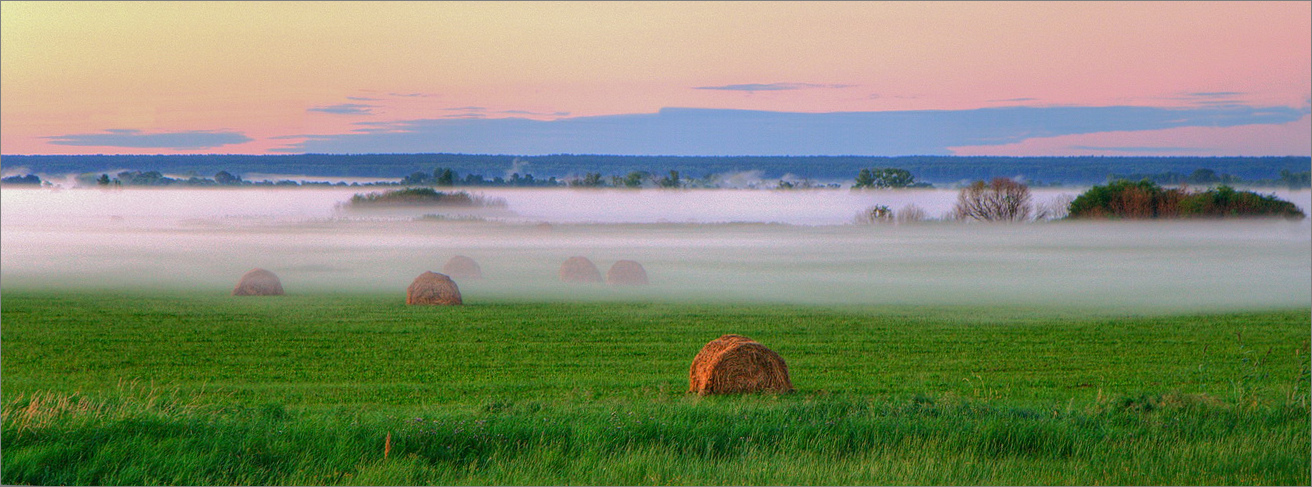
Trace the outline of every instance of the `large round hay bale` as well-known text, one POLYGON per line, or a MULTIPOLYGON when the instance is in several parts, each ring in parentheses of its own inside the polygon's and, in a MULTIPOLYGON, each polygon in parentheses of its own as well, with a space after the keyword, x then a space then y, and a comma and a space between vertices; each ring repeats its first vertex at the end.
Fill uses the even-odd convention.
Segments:
POLYGON ((273 273, 267 270, 260 268, 256 268, 249 271, 242 276, 232 292, 232 296, 262 296, 283 295, 284 291, 279 278, 273 273))
POLYGON ((644 285, 648 284, 648 277, 644 268, 640 263, 630 260, 620 260, 613 264, 606 274, 606 283, 613 285, 644 285))
POLYGON ((785 362, 777 353, 745 336, 728 334, 706 344, 694 359, 689 371, 690 385, 689 391, 701 395, 770 391, 780 393, 791 392, 793 389, 785 362))
POLYGON ((463 255, 456 255, 449 260, 443 268, 443 273, 453 278, 470 279, 482 279, 483 275, 481 268, 473 259, 463 255))
POLYGON ((599 269, 588 259, 581 256, 575 256, 566 260, 562 265, 559 272, 559 277, 562 282, 582 282, 586 283, 597 282, 601 282, 602 278, 599 269))
POLYGON ((411 305, 462 305, 462 299, 457 284, 446 275, 429 271, 418 276, 407 289, 407 295, 406 304, 411 305))

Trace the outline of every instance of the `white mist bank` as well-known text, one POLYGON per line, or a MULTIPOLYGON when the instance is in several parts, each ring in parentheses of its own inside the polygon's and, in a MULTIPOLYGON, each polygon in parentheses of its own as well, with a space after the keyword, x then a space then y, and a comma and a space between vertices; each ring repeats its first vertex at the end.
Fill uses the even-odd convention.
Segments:
MULTIPOLYGON (((809 303, 816 304, 940 304, 1093 307, 1114 310, 1212 310, 1310 306, 1312 302, 1312 229, 1308 221, 1060 222, 1001 225, 943 223, 861 226, 847 224, 858 209, 879 203, 895 209, 912 202, 934 217, 951 207, 955 191, 868 192, 832 191, 620 191, 526 190, 477 191, 485 196, 506 198, 509 210, 483 212, 484 222, 428 221, 413 219, 434 209, 384 213, 344 213, 334 207, 360 190, 318 189, 260 190, 3 190, 1 211, 2 288, 185 288, 227 293, 245 271, 258 266, 277 272, 289 294, 329 292, 396 292, 400 301, 412 278, 427 270, 438 271, 453 254, 469 255, 482 266, 487 280, 458 282, 469 303, 491 300, 594 300, 598 299, 809 303), (560 263, 575 254, 591 258, 603 272, 618 259, 638 260, 646 267, 651 286, 617 290, 603 285, 567 285, 556 281, 560 263), (535 226, 538 221, 554 222, 550 230, 535 226)), ((1308 191, 1290 197, 1306 210, 1308 191)))

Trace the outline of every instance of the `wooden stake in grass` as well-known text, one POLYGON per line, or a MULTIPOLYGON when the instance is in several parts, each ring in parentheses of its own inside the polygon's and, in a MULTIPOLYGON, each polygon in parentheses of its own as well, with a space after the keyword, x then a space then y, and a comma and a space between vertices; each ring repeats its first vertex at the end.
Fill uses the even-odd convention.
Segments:
POLYGON ((387 459, 390 453, 391 447, 391 435, 389 431, 385 439, 384 454, 384 458, 387 459))

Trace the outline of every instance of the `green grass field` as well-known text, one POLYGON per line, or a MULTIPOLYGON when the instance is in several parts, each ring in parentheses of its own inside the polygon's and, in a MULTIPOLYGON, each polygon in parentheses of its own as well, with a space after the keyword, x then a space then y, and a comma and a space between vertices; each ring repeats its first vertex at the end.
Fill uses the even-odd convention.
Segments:
POLYGON ((963 307, 829 307, 653 303, 539 303, 469 301, 463 307, 407 307, 398 295, 326 294, 238 299, 218 293, 5 290, 1 333, 3 385, 3 484, 759 484, 1310 484, 1309 309, 1198 315, 1092 315, 1076 310, 963 307), (788 362, 796 394, 704 397, 686 395, 688 365, 702 345, 726 332, 747 335, 778 352, 788 362))

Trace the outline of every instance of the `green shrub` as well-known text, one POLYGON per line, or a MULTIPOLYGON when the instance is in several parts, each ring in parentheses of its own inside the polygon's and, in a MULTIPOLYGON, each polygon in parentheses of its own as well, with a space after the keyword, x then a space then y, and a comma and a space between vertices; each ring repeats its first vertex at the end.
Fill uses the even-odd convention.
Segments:
POLYGON ((1147 179, 1136 182, 1121 180, 1114 181, 1104 186, 1095 186, 1073 200, 1069 208, 1069 218, 1109 218, 1132 219, 1167 218, 1278 217, 1301 220, 1306 216, 1294 203, 1278 199, 1273 195, 1261 195, 1248 191, 1238 191, 1226 185, 1200 192, 1192 192, 1182 189, 1164 189, 1147 179))

